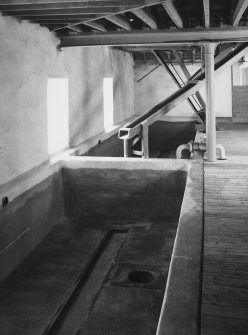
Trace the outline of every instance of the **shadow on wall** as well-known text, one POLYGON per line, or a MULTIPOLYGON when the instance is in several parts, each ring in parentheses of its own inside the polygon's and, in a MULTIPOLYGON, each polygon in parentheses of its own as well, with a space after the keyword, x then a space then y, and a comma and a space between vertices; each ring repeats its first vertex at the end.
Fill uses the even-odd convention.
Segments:
MULTIPOLYGON (((75 146, 84 140, 101 131, 103 127, 103 100, 102 87, 101 83, 103 79, 102 63, 104 62, 103 53, 103 48, 97 48, 93 50, 86 47, 82 53, 82 60, 80 66, 81 71, 78 78, 82 92, 80 99, 75 99, 76 103, 73 107, 73 113, 70 114, 70 126, 71 132, 70 145, 75 146), (81 123, 81 127, 77 126, 81 123)), ((72 96, 74 92, 70 92, 72 96)))

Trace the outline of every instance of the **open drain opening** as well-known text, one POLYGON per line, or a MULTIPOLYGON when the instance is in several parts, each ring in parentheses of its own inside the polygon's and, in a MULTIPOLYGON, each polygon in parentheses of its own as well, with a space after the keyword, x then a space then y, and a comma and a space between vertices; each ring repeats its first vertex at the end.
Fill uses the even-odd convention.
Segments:
POLYGON ((132 271, 128 276, 129 281, 133 282, 134 283, 138 283, 142 284, 149 283, 155 279, 152 273, 151 273, 147 271, 132 271))

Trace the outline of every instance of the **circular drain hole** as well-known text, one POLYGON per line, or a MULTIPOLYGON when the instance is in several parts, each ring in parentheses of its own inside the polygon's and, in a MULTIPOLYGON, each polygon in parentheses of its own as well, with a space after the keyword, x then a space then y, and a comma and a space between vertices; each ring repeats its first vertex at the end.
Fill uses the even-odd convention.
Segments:
POLYGON ((137 283, 142 284, 149 283, 155 279, 152 273, 145 271, 132 271, 128 276, 129 281, 134 282, 132 283, 137 283))

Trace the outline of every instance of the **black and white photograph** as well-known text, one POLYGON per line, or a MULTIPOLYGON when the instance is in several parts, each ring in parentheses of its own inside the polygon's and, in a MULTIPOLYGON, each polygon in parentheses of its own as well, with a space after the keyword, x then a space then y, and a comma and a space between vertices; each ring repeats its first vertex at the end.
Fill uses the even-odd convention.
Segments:
POLYGON ((0 335, 248 335, 248 0, 0 0, 0 335))

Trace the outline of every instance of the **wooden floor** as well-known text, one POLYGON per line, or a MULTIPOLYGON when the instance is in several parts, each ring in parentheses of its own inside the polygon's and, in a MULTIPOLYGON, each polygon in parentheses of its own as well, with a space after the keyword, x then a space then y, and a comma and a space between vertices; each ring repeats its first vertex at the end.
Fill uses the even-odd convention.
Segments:
POLYGON ((248 156, 248 125, 246 124, 237 124, 235 125, 230 125, 230 127, 235 128, 233 129, 226 129, 228 126, 225 126, 222 128, 223 130, 217 132, 217 142, 218 144, 222 144, 225 148, 228 156, 248 156))
POLYGON ((202 302, 201 319, 201 335, 233 335, 248 334, 248 126, 246 130, 228 130, 217 132, 217 143, 223 144, 226 148, 226 153, 229 158, 227 161, 219 161, 215 163, 204 163, 204 216, 205 222, 204 227, 204 249, 203 272, 202 302))

